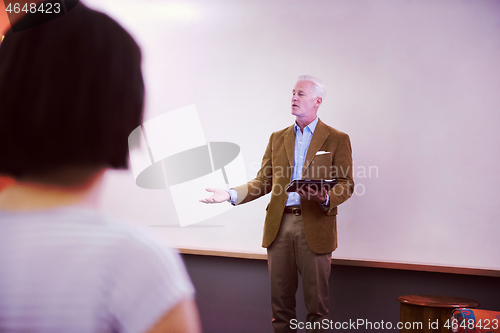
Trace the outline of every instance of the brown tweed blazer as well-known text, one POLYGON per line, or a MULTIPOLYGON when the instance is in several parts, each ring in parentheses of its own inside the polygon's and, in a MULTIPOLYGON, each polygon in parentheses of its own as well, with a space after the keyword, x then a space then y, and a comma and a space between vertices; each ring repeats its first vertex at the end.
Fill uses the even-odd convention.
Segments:
MULTIPOLYGON (((329 126, 319 120, 310 143, 304 164, 303 179, 338 179, 338 184, 328 193, 330 198, 330 209, 323 208, 315 201, 302 197, 301 202, 302 215, 306 238, 311 249, 318 254, 331 252, 337 248, 337 238, 336 223, 337 207, 351 196, 354 188, 351 143, 348 135, 329 126), (327 152, 316 156, 318 151, 327 152)), ((286 188, 293 174, 295 138, 294 125, 282 130, 272 133, 262 161, 261 168, 257 174, 256 178, 241 186, 234 188, 238 195, 236 205, 249 202, 271 192, 271 198, 266 210, 267 210, 263 235, 263 247, 269 247, 278 233, 287 198, 286 188)))

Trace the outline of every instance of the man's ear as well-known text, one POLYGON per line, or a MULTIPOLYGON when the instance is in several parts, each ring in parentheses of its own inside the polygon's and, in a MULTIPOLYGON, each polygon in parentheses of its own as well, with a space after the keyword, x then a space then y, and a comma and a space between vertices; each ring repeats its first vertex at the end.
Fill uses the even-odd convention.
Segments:
POLYGON ((319 106, 320 106, 322 102, 322 98, 321 97, 317 97, 316 100, 316 105, 319 106))

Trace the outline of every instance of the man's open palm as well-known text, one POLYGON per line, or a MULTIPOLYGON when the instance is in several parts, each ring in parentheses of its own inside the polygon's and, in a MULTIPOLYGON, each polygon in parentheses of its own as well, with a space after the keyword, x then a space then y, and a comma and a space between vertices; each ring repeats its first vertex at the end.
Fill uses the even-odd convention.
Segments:
POLYGON ((210 192, 214 192, 212 196, 198 201, 209 204, 214 203, 219 203, 224 202, 230 200, 230 196, 228 192, 224 189, 220 189, 206 188, 206 191, 210 192))

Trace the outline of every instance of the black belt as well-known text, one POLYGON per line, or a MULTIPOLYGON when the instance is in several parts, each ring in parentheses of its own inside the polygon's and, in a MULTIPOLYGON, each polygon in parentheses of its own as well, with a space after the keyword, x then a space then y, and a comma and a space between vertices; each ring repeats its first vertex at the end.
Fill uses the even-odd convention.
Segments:
POLYGON ((289 214, 293 214, 297 216, 301 215, 301 210, 300 206, 286 206, 284 212, 284 213, 289 214))

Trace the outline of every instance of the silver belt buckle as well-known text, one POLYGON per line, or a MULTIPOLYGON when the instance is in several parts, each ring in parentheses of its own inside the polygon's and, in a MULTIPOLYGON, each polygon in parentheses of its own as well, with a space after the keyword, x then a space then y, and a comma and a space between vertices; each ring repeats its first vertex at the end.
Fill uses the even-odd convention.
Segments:
POLYGON ((295 216, 299 216, 300 214, 300 208, 292 208, 292 212, 295 216))

